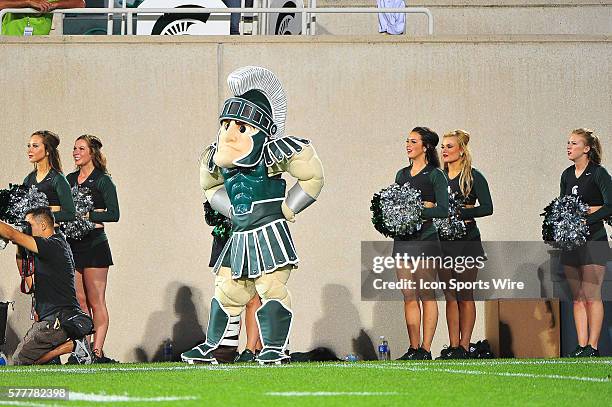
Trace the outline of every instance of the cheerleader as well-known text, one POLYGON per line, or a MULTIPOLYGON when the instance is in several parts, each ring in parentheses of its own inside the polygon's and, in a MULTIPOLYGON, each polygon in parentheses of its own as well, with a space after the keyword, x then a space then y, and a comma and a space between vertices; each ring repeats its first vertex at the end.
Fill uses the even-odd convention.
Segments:
MULTIPOLYGON (((472 167, 472 157, 469 145, 470 135, 466 131, 456 130, 444 135, 441 148, 444 170, 448 178, 449 192, 456 194, 457 199, 461 201, 460 217, 466 224, 466 235, 458 239, 442 243, 443 255, 452 257, 467 256, 475 259, 479 256, 484 259, 484 251, 482 246, 480 232, 474 218, 489 216, 493 213, 493 206, 487 181, 479 171, 472 167)), ((443 269, 439 271, 440 281, 445 282, 447 287, 444 291, 446 299, 446 314, 450 346, 442 351, 441 355, 436 359, 464 359, 469 357, 468 351, 476 317, 476 310, 472 290, 463 289, 459 292, 449 289, 451 279, 462 282, 475 282, 478 269, 474 268, 465 270, 460 273, 452 269, 443 269)))
MULTIPOLYGON (((29 187, 35 186, 38 191, 45 194, 56 222, 75 220, 75 207, 69 185, 62 171, 61 161, 58 150, 60 139, 58 135, 48 130, 40 130, 31 135, 27 148, 28 159, 34 166, 34 170, 26 176, 23 182, 24 186, 29 187)), ((22 291, 27 294, 31 291, 33 283, 32 276, 28 276, 22 282, 22 291)), ((23 272, 25 252, 18 248, 16 257, 19 271, 23 272)))
MULTIPOLYGON (((394 182, 403 186, 407 181, 410 186, 420 191, 424 205, 423 216, 424 221, 420 230, 410 235, 395 237, 394 254, 410 252, 414 256, 440 256, 441 252, 437 231, 432 219, 448 217, 448 195, 446 178, 440 168, 436 147, 440 137, 428 127, 415 127, 406 139, 406 150, 410 165, 398 171, 394 182), (407 242, 419 242, 419 244, 403 243, 407 242)), ((438 311, 434 290, 408 289, 403 291, 405 317, 410 344, 409 350, 398 360, 431 360, 431 345, 437 325, 438 311), (423 333, 421 341, 421 324, 423 333), (423 316, 421 321, 421 306, 423 316)), ((398 279, 415 281, 418 285, 423 281, 436 281, 436 268, 425 265, 416 270, 404 269, 397 269, 398 279)))
POLYGON ((98 137, 90 135, 81 135, 75 142, 73 150, 73 158, 78 170, 66 176, 72 188, 88 188, 91 193, 94 206, 94 210, 84 216, 95 224, 95 228, 81 240, 68 239, 73 253, 76 272, 75 277, 77 298, 83 311, 89 313, 92 317, 94 322, 93 351, 95 355, 94 363, 107 363, 115 361, 104 356, 103 348, 109 324, 109 317, 105 297, 109 267, 114 264, 107 237, 104 230, 104 224, 108 222, 118 222, 120 215, 116 188, 107 170, 105 157, 101 150, 103 145, 98 137))
POLYGON ((54 215, 56 222, 70 221, 75 219, 75 208, 68 182, 62 172, 62 167, 60 157, 57 148, 60 143, 59 136, 50 131, 43 130, 33 133, 28 144, 28 158, 30 162, 34 164, 34 170, 25 177, 23 184, 27 187, 35 186, 38 190, 46 195, 49 202, 49 206, 54 215))
POLYGON ((599 356, 598 345, 604 314, 601 291, 607 263, 609 259, 609 246, 603 220, 612 215, 612 180, 605 168, 601 166, 602 148, 599 140, 592 130, 580 128, 571 132, 567 145, 567 156, 574 164, 562 173, 560 184, 560 196, 573 194, 579 196, 589 207, 586 221, 589 228, 589 234, 586 245, 561 254, 561 261, 573 298, 573 312, 578 342, 577 348, 566 356, 571 357, 590 357, 599 356))

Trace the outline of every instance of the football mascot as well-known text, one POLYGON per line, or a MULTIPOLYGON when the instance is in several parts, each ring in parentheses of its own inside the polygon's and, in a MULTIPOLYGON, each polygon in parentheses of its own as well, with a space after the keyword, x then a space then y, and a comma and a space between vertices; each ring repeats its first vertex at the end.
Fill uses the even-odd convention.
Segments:
POLYGON ((210 313, 205 342, 182 354, 182 360, 189 363, 217 363, 214 353, 224 347, 237 349, 240 315, 247 303, 256 293, 262 298, 262 306, 255 312, 263 347, 256 360, 261 364, 289 362, 286 352, 293 318, 290 294, 286 286, 291 272, 296 267, 299 259, 286 221, 293 222, 296 215, 315 202, 323 186, 324 180, 322 164, 309 140, 286 135, 284 131, 287 108, 286 96, 280 82, 272 72, 262 67, 247 66, 232 72, 227 81, 233 96, 225 101, 219 118, 220 126, 216 143, 208 146, 203 155, 200 171, 200 182, 206 197, 212 208, 230 218, 233 232, 213 269, 215 275, 215 293, 210 306, 210 313), (298 180, 288 191, 281 175, 285 172, 298 180))

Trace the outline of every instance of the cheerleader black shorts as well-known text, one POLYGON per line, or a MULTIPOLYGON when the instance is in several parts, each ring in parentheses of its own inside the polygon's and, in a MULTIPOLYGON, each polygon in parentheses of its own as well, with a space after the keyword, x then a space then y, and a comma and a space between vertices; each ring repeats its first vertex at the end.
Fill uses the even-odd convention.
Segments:
POLYGON ((451 241, 442 241, 441 244, 442 251, 444 256, 457 257, 470 257, 474 258, 481 257, 486 257, 479 232, 474 234, 468 233, 468 235, 462 239, 451 241))
POLYGON ((69 241, 72 251, 76 269, 93 268, 104 268, 113 265, 112 255, 108 241, 103 234, 105 236, 104 229, 95 229, 82 240, 77 240, 69 239, 69 241))
POLYGON ((610 249, 606 234, 598 239, 587 241, 585 245, 570 251, 563 251, 561 254, 561 264, 567 266, 578 267, 586 265, 599 265, 606 266, 610 258, 610 249))

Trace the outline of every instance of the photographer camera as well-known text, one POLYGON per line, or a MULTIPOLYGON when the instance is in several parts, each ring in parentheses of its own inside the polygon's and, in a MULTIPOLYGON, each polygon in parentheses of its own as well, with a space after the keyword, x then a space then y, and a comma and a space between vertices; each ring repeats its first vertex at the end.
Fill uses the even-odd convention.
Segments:
POLYGON ((92 332, 93 322, 90 317, 81 311, 76 296, 74 281, 75 268, 71 250, 63 234, 55 232, 54 226, 55 222, 54 215, 48 207, 30 209, 24 217, 32 231, 19 228, 32 235, 22 232, 5 223, 0 221, 0 237, 7 239, 33 254, 33 276, 34 308, 38 317, 17 348, 13 357, 14 365, 43 364, 64 353, 73 352, 79 363, 91 364, 91 354, 85 337, 92 332))

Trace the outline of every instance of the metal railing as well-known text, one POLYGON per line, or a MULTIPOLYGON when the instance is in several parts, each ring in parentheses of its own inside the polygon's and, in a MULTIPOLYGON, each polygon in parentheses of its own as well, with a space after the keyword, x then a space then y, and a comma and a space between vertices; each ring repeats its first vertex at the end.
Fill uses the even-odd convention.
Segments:
MULTIPOLYGON (((65 9, 56 9, 51 13, 66 14, 107 14, 111 24, 114 15, 126 15, 127 19, 126 35, 133 35, 133 14, 228 14, 233 13, 256 14, 288 13, 303 14, 302 22, 302 35, 314 35, 316 31, 316 14, 338 14, 342 13, 357 14, 366 13, 370 14, 387 13, 422 14, 426 15, 428 19, 428 34, 433 36, 433 16, 429 9, 420 7, 396 8, 373 8, 369 7, 363 8, 319 8, 315 7, 303 8, 250 8, 244 7, 240 8, 87 8, 65 9)), ((0 25, 6 13, 31 14, 41 14, 37 10, 25 8, 21 9, 7 9, 0 10, 0 25)), ((263 26, 262 34, 266 34, 266 27, 263 26)), ((107 30, 107 35, 112 35, 112 30, 107 30)))

